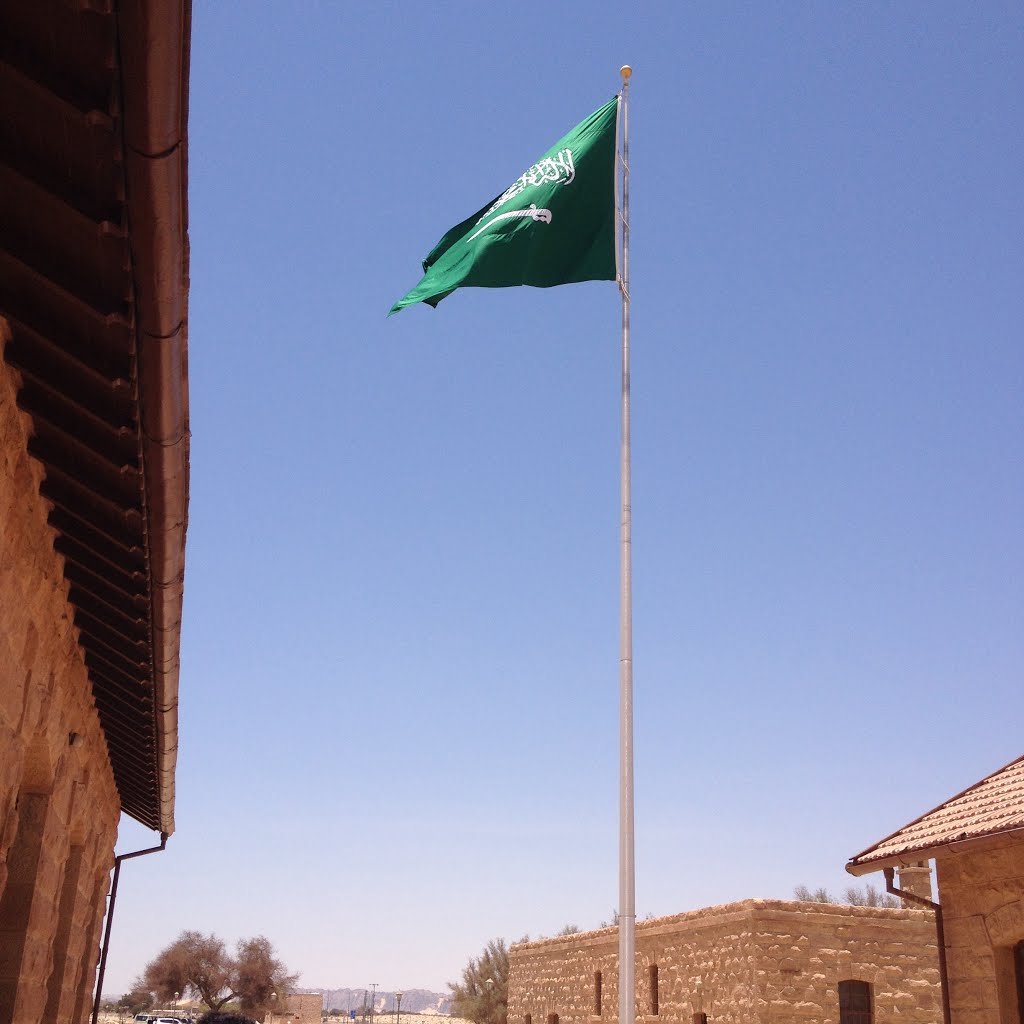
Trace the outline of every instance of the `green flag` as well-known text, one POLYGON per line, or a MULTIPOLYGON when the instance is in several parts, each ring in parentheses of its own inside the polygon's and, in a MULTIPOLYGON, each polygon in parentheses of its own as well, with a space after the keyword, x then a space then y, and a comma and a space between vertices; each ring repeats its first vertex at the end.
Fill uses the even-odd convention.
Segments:
POLYGON ((419 284, 393 306, 388 315, 421 301, 435 306, 458 287, 504 287, 524 285, 546 287, 589 280, 612 280, 616 279, 614 190, 617 98, 608 102, 565 135, 501 194, 445 234, 423 262, 424 275, 419 284))

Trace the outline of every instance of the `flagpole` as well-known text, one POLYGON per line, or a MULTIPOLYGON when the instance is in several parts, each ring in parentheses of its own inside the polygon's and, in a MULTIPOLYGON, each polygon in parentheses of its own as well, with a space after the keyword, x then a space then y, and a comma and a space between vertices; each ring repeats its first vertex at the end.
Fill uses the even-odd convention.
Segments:
POLYGON ((621 68, 622 86, 619 103, 619 128, 622 140, 621 154, 617 153, 622 169, 622 193, 619 214, 621 229, 621 251, 618 272, 622 312, 621 541, 620 646, 620 836, 618 925, 619 945, 619 1024, 635 1024, 636 1008, 635 951, 635 897, 633 733, 632 610, 630 389, 629 350, 630 308, 629 283, 629 169, 628 146, 628 89, 631 69, 628 65, 621 68))

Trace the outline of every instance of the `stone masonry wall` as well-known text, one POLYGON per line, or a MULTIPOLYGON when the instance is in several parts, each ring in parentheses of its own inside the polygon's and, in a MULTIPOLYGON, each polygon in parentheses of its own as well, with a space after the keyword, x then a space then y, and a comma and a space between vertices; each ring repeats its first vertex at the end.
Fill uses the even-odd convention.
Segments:
POLYGON ((286 998, 284 1007, 276 1011, 272 1011, 266 1015, 265 1024, 319 1024, 323 1017, 324 1002, 322 994, 290 994, 286 998))
POLYGON ((29 1024, 45 1021, 79 1022, 88 1008, 98 956, 97 921, 104 911, 120 804, 66 596, 67 589, 39 489, 41 466, 27 454, 28 419, 16 409, 16 375, 1 358, 7 327, 0 319, 0 753, 0 1020, 29 1024))
MULTIPOLYGON (((798 1021, 802 1024, 839 1024, 839 981, 866 981, 871 985, 876 1022, 898 1020, 903 1024, 933 1024, 942 1019, 934 919, 929 911, 880 909, 784 901, 751 900, 638 923, 636 948, 637 1016, 648 1024, 663 1021, 690 1024, 694 1014, 706 1013, 709 1021, 742 1024, 798 1021), (657 1007, 653 1000, 656 968, 657 1007)), ((595 1024, 618 1021, 617 929, 608 929, 513 946, 510 959, 509 1024, 595 1024), (598 1006, 598 972, 601 994, 598 1006)))
POLYGON ((936 858, 937 879, 944 919, 951 1014, 957 1024, 1017 1024, 1022 1019, 1013 969, 1012 946, 1024 940, 1024 840, 1017 835, 1001 836, 965 846, 960 853, 944 853, 936 858))

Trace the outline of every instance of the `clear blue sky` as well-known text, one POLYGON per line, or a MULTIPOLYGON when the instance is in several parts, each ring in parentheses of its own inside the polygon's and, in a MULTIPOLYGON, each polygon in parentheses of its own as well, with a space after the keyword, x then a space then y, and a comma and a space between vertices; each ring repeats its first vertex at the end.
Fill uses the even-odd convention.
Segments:
MULTIPOLYGON (((448 228, 497 194, 554 141, 618 90, 618 66, 631 63, 637 913, 658 915, 754 896, 787 898, 798 883, 842 890, 846 858, 1021 753, 1024 580, 1024 328, 1023 7, 1018 3, 600 3, 504 6, 475 3, 194 4, 190 143, 192 487, 184 620, 177 828, 166 853, 124 865, 105 989, 122 992, 153 954, 187 927, 236 938, 264 932, 305 984, 442 988, 489 939, 596 926, 617 904, 619 301, 613 284, 466 292, 385 319, 390 304, 419 280, 419 260, 448 228)), ((126 823, 118 850, 150 845, 153 836, 126 823)))

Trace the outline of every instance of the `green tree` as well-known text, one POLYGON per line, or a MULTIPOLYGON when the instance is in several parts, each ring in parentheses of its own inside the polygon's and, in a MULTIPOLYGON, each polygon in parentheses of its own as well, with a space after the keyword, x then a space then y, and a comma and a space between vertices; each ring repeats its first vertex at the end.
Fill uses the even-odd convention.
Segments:
POLYGON ((476 1024, 507 1024, 507 992, 509 965, 509 957, 507 945, 504 939, 490 940, 480 956, 471 960, 463 970, 461 983, 449 983, 451 994, 451 1015, 468 1019, 476 1024))
POLYGON ((191 993, 212 1010, 219 1010, 232 1000, 237 1000, 242 1011, 251 1016, 263 1016, 269 1007, 274 992, 281 1002, 294 986, 297 976, 288 974, 285 965, 275 957, 272 944, 263 936, 238 941, 236 955, 232 956, 220 938, 195 931, 184 931, 176 940, 163 950, 145 967, 142 985, 164 1001, 191 993))
POLYGON ((145 988, 141 979, 136 979, 131 990, 123 995, 117 1004, 119 1009, 128 1010, 132 1015, 146 1010, 153 1006, 154 1002, 152 993, 145 988))

